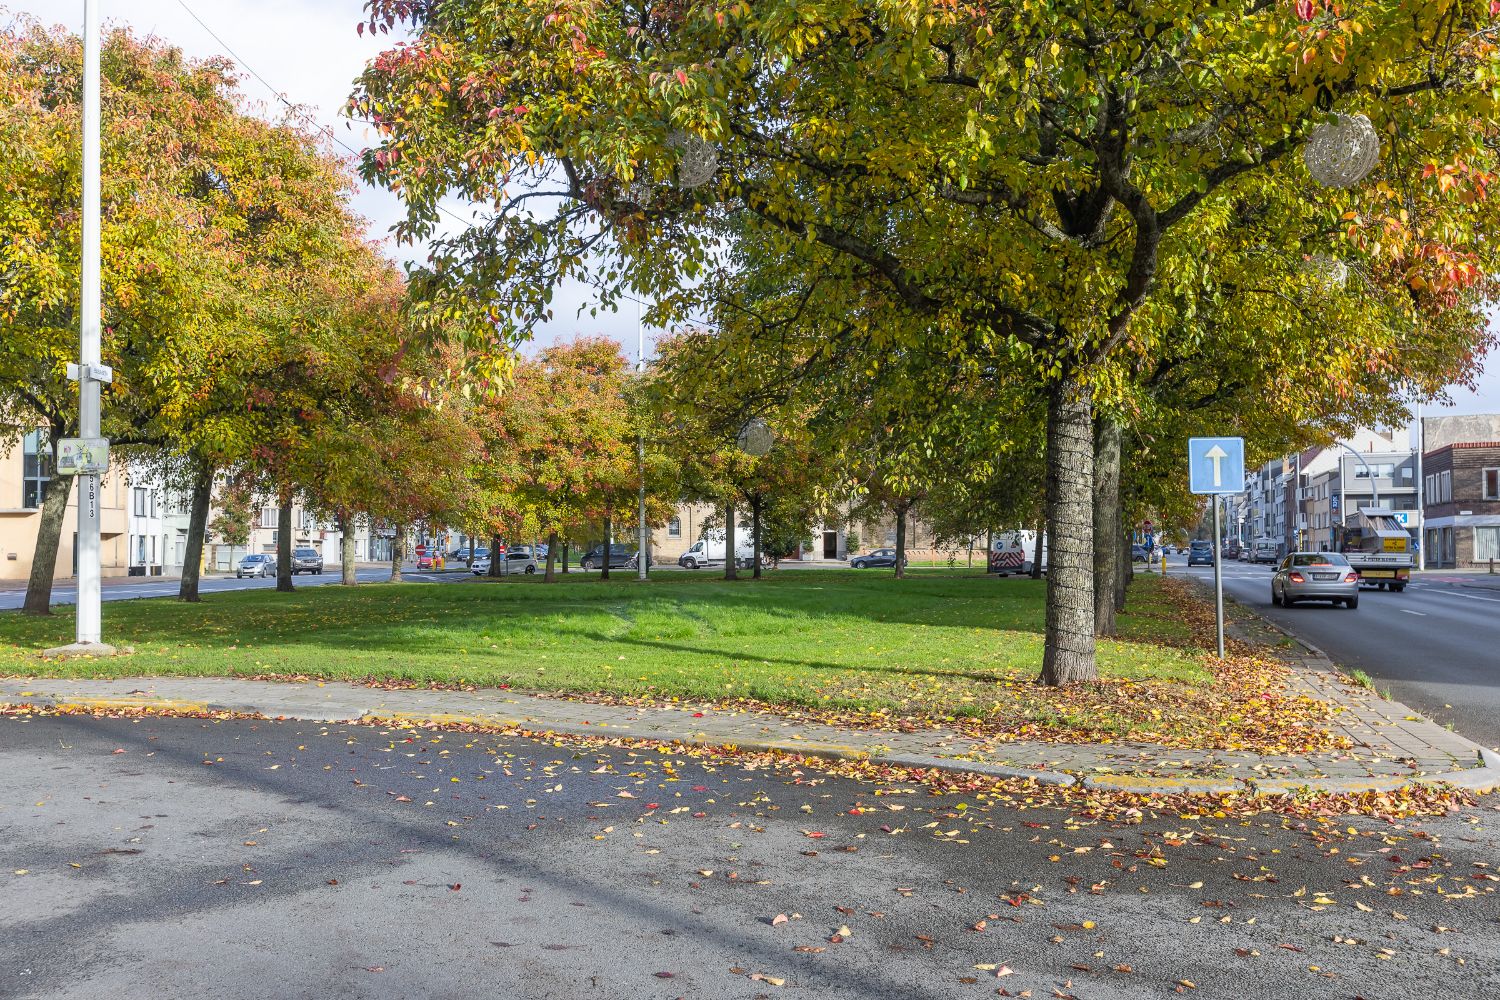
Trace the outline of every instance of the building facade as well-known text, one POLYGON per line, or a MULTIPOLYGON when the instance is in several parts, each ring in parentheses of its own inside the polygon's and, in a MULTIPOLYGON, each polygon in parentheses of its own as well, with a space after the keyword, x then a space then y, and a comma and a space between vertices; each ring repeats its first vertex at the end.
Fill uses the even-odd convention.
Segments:
POLYGON ((1491 561, 1500 561, 1500 440, 1488 442, 1460 442, 1446 445, 1424 455, 1425 488, 1428 499, 1425 524, 1425 543, 1429 568, 1487 568, 1491 561))
MULTIPOLYGON (((42 504, 53 485, 51 446, 44 431, 29 431, 8 446, 0 445, 0 580, 28 580, 41 520, 42 504)), ((101 485, 101 555, 104 576, 126 575, 128 564, 128 497, 126 477, 121 470, 105 476, 101 485)), ((76 575, 77 488, 73 487, 61 533, 54 578, 63 579, 76 575)))

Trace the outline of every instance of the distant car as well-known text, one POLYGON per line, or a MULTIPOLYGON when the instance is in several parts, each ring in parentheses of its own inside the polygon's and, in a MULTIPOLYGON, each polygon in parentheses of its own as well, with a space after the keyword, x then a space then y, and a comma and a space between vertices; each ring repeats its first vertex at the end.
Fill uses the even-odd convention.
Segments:
POLYGON ((1209 540, 1199 539, 1190 542, 1187 561, 1187 566, 1200 565, 1207 565, 1212 566, 1214 562, 1214 556, 1212 544, 1209 540))
MULTIPOLYGON (((537 569, 537 561, 533 550, 526 546, 516 546, 505 550, 502 554, 504 564, 501 570, 502 575, 521 574, 534 574, 537 569)), ((492 556, 487 551, 482 555, 477 557, 470 563, 470 571, 477 576, 488 575, 492 562, 492 556)))
POLYGON ((425 570, 435 570, 438 566, 440 557, 439 553, 427 549, 419 553, 416 558, 416 569, 420 571, 425 570))
POLYGON ((246 577, 265 578, 275 573, 276 563, 275 556, 268 554, 247 554, 241 558, 236 568, 236 578, 242 578, 246 577))
POLYGON ((1242 544, 1239 548, 1237 557, 1237 561, 1249 563, 1251 554, 1249 545, 1242 544))
POLYGON ((1271 603, 1284 607, 1291 607, 1301 600, 1325 600, 1353 609, 1358 607, 1359 576, 1342 553, 1327 552, 1295 552, 1286 556, 1277 567, 1271 583, 1271 603))
MULTIPOLYGON (((614 568, 625 568, 631 565, 635 550, 622 544, 611 544, 609 552, 609 567, 614 568)), ((602 566, 604 562, 604 551, 603 546, 595 546, 584 554, 580 561, 580 567, 585 571, 591 571, 602 566)))
POLYGON ((1224 544, 1222 548, 1222 556, 1226 559, 1239 560, 1242 546, 1237 539, 1231 539, 1224 544))
POLYGON ((467 547, 461 547, 450 552, 448 557, 449 561, 467 563, 471 560, 472 555, 471 550, 467 547))
POLYGON ((1148 562, 1150 559, 1150 552, 1145 545, 1134 543, 1132 546, 1132 562, 1148 562))
POLYGON ((293 550, 291 562, 291 574, 308 573, 319 575, 323 573, 324 566, 323 557, 316 549, 308 547, 300 547, 293 550))
MULTIPOLYGON (((888 567, 893 568, 896 564, 896 550, 892 548, 880 548, 865 554, 851 557, 849 561, 851 567, 855 569, 888 567)), ((903 558, 902 563, 903 567, 908 564, 910 560, 903 558)))

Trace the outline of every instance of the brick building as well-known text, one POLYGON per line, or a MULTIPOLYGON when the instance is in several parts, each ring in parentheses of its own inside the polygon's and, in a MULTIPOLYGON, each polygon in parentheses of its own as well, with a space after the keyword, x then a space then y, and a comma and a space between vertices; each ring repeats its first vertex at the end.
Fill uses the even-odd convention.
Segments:
POLYGON ((1489 560, 1500 560, 1500 434, 1495 440, 1454 442, 1424 453, 1424 490, 1426 498, 1425 538, 1428 566, 1440 568, 1471 568, 1489 565, 1489 560))

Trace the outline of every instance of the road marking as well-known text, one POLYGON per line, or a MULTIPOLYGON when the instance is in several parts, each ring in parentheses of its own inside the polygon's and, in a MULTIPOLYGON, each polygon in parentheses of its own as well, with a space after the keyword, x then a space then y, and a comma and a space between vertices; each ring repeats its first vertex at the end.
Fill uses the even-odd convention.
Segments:
POLYGON ((1415 611, 1408 609, 1399 609, 1404 613, 1421 616, 1427 616, 1427 613, 1415 611))
POLYGON ((1479 601, 1490 603, 1500 603, 1500 599, 1484 597, 1475 595, 1455 593, 1451 591, 1434 591, 1439 595, 1479 601))

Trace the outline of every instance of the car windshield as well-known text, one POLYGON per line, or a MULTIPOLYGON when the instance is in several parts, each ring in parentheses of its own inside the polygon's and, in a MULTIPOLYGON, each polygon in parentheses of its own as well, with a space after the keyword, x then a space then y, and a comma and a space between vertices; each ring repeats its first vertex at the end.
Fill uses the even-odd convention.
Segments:
POLYGON ((1292 565, 1300 567, 1333 566, 1349 566, 1348 560, 1340 553, 1308 553, 1295 555, 1292 561, 1292 565))
POLYGON ((247 555, 244 559, 245 562, 259 562, 264 560, 266 556, 258 555, 247 555))
POLYGON ((301 557, 316 557, 318 554, 316 550, 312 549, 298 549, 295 554, 301 557))

